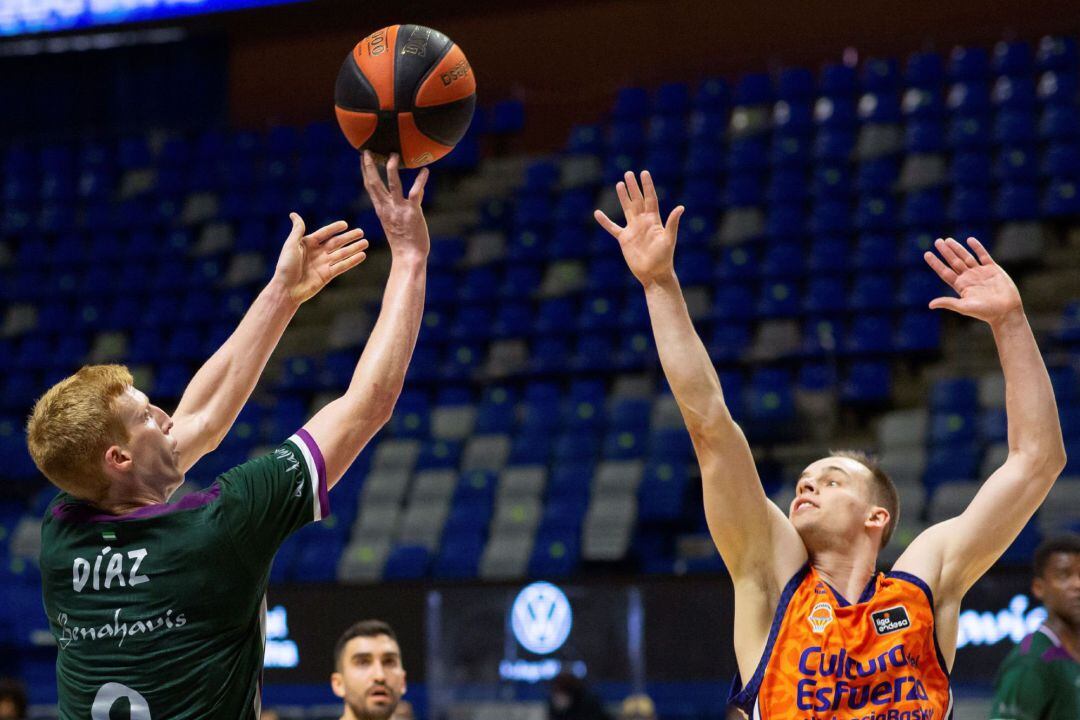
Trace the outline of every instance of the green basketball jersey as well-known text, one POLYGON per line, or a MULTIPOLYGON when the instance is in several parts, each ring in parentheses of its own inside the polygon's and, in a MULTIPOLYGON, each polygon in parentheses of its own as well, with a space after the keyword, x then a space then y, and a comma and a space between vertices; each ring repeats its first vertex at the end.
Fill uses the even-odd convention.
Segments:
POLYGON ((290 533, 328 513, 325 465, 316 443, 302 430, 271 452, 224 473, 207 490, 191 494, 174 503, 152 506, 121 516, 109 515, 62 492, 47 508, 42 528, 41 567, 45 608, 58 646, 57 673, 60 719, 107 720, 116 716, 136 720, 245 720, 258 717, 265 636, 265 595, 273 554, 290 533))
POLYGON ((1027 636, 1007 657, 998 671, 994 699, 990 716, 994 720, 1077 720, 1080 716, 1080 664, 1064 649, 1053 631, 1044 625, 1037 631, 1027 636))

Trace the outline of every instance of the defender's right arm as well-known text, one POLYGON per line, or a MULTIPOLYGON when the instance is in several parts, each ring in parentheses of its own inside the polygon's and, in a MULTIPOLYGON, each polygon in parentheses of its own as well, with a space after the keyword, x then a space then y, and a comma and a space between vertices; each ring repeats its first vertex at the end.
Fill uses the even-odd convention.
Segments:
POLYGON ((787 517, 764 493, 747 440, 729 412, 718 377, 704 345, 694 329, 672 264, 681 206, 674 208, 665 226, 661 221, 656 192, 648 171, 641 174, 643 193, 632 173, 626 173, 626 182, 618 184, 617 191, 626 219, 626 227, 620 227, 597 209, 595 219, 619 241, 625 260, 645 291, 652 327, 662 366, 692 439, 701 469, 706 517, 712 537, 737 586, 744 580, 776 593, 807 559, 805 547, 787 517))
POLYGON ((387 423, 402 389, 406 372, 418 336, 424 305, 427 257, 430 249, 429 235, 421 206, 428 171, 424 168, 416 179, 407 197, 403 196, 398 170, 399 158, 393 154, 386 165, 388 186, 382 182, 371 154, 365 151, 363 159, 364 182, 384 230, 392 255, 392 263, 380 313, 346 392, 316 413, 304 426, 317 445, 325 462, 328 488, 335 484, 378 430, 387 423))

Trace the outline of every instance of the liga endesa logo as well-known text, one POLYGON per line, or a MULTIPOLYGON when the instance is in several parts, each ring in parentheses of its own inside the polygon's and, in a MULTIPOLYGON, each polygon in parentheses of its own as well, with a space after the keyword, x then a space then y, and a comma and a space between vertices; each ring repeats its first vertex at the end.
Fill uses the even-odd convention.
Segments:
POLYGON ((873 625, 878 635, 888 634, 894 632, 910 627, 911 623, 905 607, 901 605, 895 607, 889 608, 876 612, 871 615, 873 625))

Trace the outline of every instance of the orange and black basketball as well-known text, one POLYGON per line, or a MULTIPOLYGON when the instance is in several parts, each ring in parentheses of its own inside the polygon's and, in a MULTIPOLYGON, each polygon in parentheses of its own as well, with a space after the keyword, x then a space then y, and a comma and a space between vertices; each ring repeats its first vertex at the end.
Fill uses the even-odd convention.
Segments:
POLYGON ((462 50, 444 34, 421 25, 392 25, 371 34, 355 46, 342 65, 336 82, 335 103, 338 122, 350 144, 359 150, 367 149, 381 158, 397 151, 406 167, 415 168, 431 163, 448 153, 466 132, 474 112, 476 84, 472 70, 462 50))

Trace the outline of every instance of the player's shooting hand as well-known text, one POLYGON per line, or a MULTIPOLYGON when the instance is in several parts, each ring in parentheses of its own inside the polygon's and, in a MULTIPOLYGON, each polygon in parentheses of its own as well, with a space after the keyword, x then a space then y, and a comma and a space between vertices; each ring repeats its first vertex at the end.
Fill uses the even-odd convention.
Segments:
POLYGON ((626 227, 621 227, 609 218, 599 209, 595 210, 594 216, 599 224, 618 240, 625 260, 634 276, 645 286, 674 273, 673 258, 679 221, 684 211, 684 206, 678 206, 671 211, 665 225, 659 213, 658 198, 649 171, 642 171, 641 176, 641 190, 632 172, 625 173, 625 181, 617 184, 616 189, 626 220, 626 227))
POLYGON ((941 257, 929 251, 924 254, 924 258, 937 275, 957 293, 960 297, 940 297, 930 301, 930 309, 946 309, 993 324, 999 322, 1011 313, 1023 310, 1021 300, 1017 287, 1005 271, 995 263, 983 245, 973 237, 966 241, 975 254, 952 238, 935 240, 935 248, 941 257))
POLYGON ((425 186, 430 173, 426 168, 422 169, 414 181, 407 197, 403 195, 401 179, 399 173, 400 157, 396 154, 391 154, 386 164, 387 182, 382 181, 372 154, 366 150, 363 154, 362 165, 364 184, 382 225, 393 255, 397 258, 407 258, 426 259, 430 249, 430 241, 426 222, 421 205, 425 186))
POLYGON ((348 230, 347 222, 339 221, 323 227, 310 234, 305 234, 305 224, 297 213, 290 213, 293 227, 283 246, 275 271, 273 282, 280 283, 293 301, 299 304, 313 297, 335 277, 365 261, 368 242, 359 228, 348 230))

